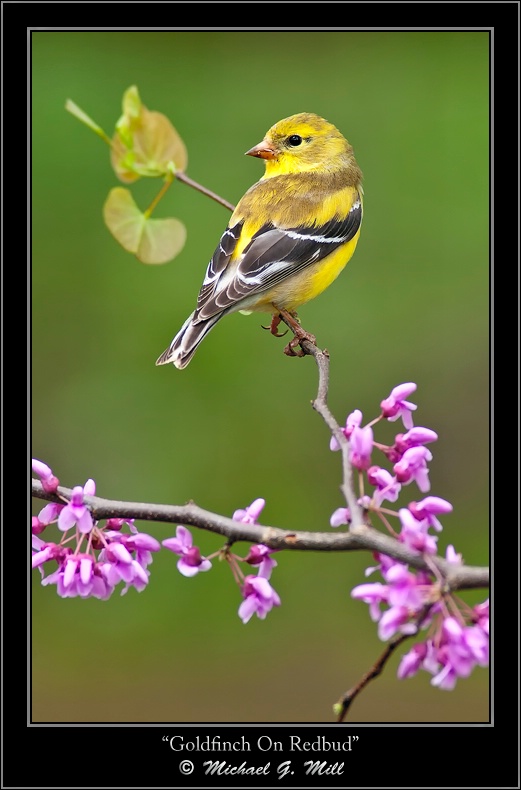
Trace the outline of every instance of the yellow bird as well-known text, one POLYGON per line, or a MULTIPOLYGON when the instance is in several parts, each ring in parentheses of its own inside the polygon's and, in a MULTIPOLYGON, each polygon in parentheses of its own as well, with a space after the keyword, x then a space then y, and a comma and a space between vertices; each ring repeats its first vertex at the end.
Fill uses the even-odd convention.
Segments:
POLYGON ((261 142, 245 153, 265 160, 265 175, 248 190, 239 202, 208 265, 195 310, 187 319, 170 345, 158 359, 156 365, 173 363, 179 370, 187 366, 203 338, 222 317, 233 312, 267 312, 273 315, 270 329, 275 335, 281 309, 295 315, 296 308, 317 296, 335 280, 353 255, 358 241, 362 219, 362 174, 355 159, 352 147, 336 127, 316 114, 300 113, 281 120, 270 128, 261 142))

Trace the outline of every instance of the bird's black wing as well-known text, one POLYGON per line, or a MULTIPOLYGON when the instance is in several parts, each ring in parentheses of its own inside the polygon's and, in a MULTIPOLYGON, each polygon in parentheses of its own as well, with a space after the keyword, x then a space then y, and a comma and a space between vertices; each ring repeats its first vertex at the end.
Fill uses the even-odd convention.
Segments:
POLYGON ((219 243, 208 265, 203 283, 200 290, 197 302, 197 313, 209 301, 216 290, 218 290, 218 284, 219 280, 226 268, 239 240, 243 222, 241 221, 232 227, 228 227, 221 236, 219 243))
POLYGON ((227 277, 226 266, 235 248, 242 224, 238 224, 224 233, 208 267, 205 279, 198 298, 197 319, 204 320, 235 305, 248 297, 270 289, 310 265, 324 258, 338 248, 353 239, 360 227, 362 219, 362 204, 359 194, 346 216, 341 219, 333 219, 320 226, 297 226, 293 228, 277 228, 270 224, 263 226, 252 238, 235 270, 227 277))

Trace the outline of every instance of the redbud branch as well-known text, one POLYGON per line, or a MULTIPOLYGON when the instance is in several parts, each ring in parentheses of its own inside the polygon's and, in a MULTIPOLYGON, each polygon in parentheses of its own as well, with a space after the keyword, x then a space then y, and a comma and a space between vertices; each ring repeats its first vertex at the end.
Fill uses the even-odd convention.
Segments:
MULTIPOLYGON (((344 693, 334 707, 337 717, 337 723, 343 722, 353 701, 368 684, 369 682, 379 676, 382 672, 387 662, 393 653, 403 642, 412 637, 417 635, 417 632, 413 634, 396 634, 388 643, 385 649, 379 658, 375 662, 368 672, 364 674, 360 680, 348 691, 344 693)), ((419 631, 421 626, 432 606, 431 604, 426 605, 415 620, 419 631)))
MULTIPOLYGON (((332 533, 293 531, 258 524, 248 525, 203 509, 192 502, 182 506, 121 501, 85 496, 84 501, 96 521, 111 518, 137 519, 145 521, 171 523, 203 529, 224 536, 231 543, 243 541, 265 545, 278 550, 321 551, 371 551, 385 554, 418 569, 429 571, 429 567, 421 555, 412 551, 398 541, 369 526, 361 525, 348 532, 338 532, 332 533)), ((440 557, 430 557, 429 561, 435 563, 450 590, 485 588, 489 586, 489 568, 449 564, 440 557)), ((59 486, 56 493, 45 492, 40 481, 32 479, 32 495, 38 498, 63 504, 72 497, 71 489, 59 486)))
MULTIPOLYGON (((341 449, 343 466, 343 481, 340 488, 350 511, 352 524, 363 524, 362 512, 358 504, 353 485, 352 467, 349 458, 349 443, 329 408, 327 402, 329 383, 329 352, 319 349, 316 344, 304 337, 299 344, 304 354, 313 356, 317 365, 319 374, 319 380, 317 396, 312 402, 313 408, 320 414, 333 435, 336 439, 341 449)), ((295 322, 285 310, 281 310, 280 315, 283 322, 294 331, 295 322)), ((303 329, 302 335, 309 335, 303 329)))

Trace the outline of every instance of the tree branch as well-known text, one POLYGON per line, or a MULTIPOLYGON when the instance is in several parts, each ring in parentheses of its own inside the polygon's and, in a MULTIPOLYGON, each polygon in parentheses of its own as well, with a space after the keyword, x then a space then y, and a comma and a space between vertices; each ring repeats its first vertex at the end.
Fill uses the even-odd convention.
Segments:
MULTIPOLYGON (((489 587, 489 571, 486 567, 455 566, 438 557, 430 557, 428 565, 421 555, 413 552, 393 538, 365 525, 359 526, 348 532, 329 533, 293 531, 262 525, 248 525, 203 509, 192 502, 183 506, 129 502, 86 496, 83 501, 88 506, 94 520, 113 518, 132 518, 145 521, 171 523, 195 527, 222 535, 231 543, 241 541, 263 544, 271 548, 305 551, 374 551, 385 554, 418 569, 429 571, 433 562, 445 579, 450 590, 489 587)), ((61 503, 68 502, 72 494, 72 490, 59 485, 57 494, 45 492, 40 481, 32 479, 32 495, 40 499, 61 503)))
POLYGON ((301 356, 309 355, 314 357, 319 373, 319 380, 317 396, 312 402, 312 406, 322 417, 340 446, 343 462, 343 481, 340 487, 350 511, 352 524, 363 524, 363 518, 362 511, 358 504, 353 484, 352 468, 349 457, 349 443, 327 404, 327 400, 329 384, 329 352, 318 348, 314 337, 300 326, 294 314, 282 309, 279 312, 281 320, 293 331, 302 351, 301 356))

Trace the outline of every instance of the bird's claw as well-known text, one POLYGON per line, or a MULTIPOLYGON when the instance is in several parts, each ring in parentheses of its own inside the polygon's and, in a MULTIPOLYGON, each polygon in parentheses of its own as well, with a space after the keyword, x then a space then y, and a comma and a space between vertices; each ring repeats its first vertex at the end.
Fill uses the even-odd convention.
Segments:
POLYGON ((296 357, 300 357, 305 356, 305 352, 300 348, 295 351, 295 347, 301 342, 295 336, 292 341, 287 344, 284 349, 284 353, 288 356, 296 357))
POLYGON ((306 355, 305 351, 301 347, 297 349, 297 346, 301 346, 301 342, 306 340, 316 346, 316 340, 315 336, 301 329, 294 335, 292 340, 288 343, 284 349, 284 353, 289 356, 293 356, 302 357, 306 355))
POLYGON ((288 356, 294 356, 301 357, 307 355, 301 344, 304 340, 316 345, 316 340, 315 336, 307 332, 301 327, 299 318, 296 312, 292 311, 288 311, 278 308, 274 302, 273 307, 277 312, 273 315, 271 323, 269 327, 262 327, 265 329, 269 329, 273 335, 280 337, 284 334, 277 333, 277 329, 283 318, 294 333, 294 338, 284 347, 284 353, 288 356))
POLYGON ((278 327, 281 322, 281 319, 279 315, 273 315, 272 320, 270 325, 268 326, 261 325, 262 329, 269 330, 272 335, 276 337, 282 337, 286 335, 288 331, 287 329, 282 333, 278 333, 277 330, 278 327))

